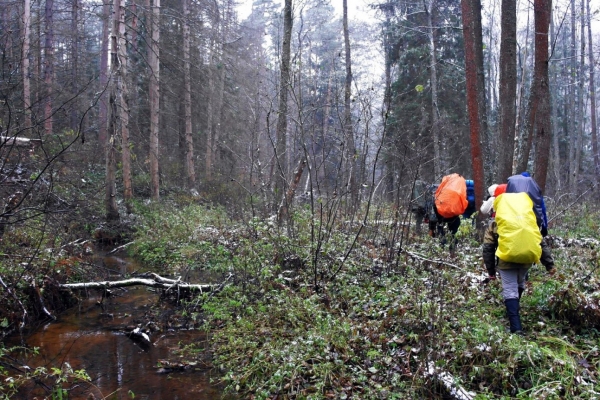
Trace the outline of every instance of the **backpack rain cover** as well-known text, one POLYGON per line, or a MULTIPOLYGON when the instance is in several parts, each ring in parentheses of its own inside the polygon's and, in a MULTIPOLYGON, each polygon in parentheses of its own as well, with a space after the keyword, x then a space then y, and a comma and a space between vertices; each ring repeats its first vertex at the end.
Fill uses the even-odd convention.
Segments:
POLYGON ((463 214, 467 208, 468 204, 467 195, 467 189, 466 180, 460 175, 456 173, 444 176, 440 184, 435 193, 435 205, 438 213, 445 218, 452 218, 463 214))
POLYGON ((542 237, 536 221, 536 216, 533 210, 533 203, 528 194, 524 192, 518 193, 504 193, 497 197, 494 202, 494 208, 496 211, 495 219, 497 224, 498 242, 498 247, 495 254, 500 259, 504 261, 525 264, 535 263, 539 262, 542 251, 541 247, 542 237))

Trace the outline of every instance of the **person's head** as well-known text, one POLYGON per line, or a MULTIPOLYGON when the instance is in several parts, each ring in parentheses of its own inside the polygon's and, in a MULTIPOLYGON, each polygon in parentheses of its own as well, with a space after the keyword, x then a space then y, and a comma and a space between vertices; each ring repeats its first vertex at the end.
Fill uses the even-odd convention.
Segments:
POLYGON ((528 173, 530 172, 525 171, 521 173, 521 176, 527 177, 531 177, 532 176, 528 173))
POLYGON ((506 192, 506 190, 507 184, 499 184, 501 185, 497 185, 496 190, 495 188, 494 196, 497 197, 502 194, 506 192))
POLYGON ((495 191, 498 186, 497 184, 492 184, 492 185, 488 187, 488 190, 489 196, 494 196, 495 191))

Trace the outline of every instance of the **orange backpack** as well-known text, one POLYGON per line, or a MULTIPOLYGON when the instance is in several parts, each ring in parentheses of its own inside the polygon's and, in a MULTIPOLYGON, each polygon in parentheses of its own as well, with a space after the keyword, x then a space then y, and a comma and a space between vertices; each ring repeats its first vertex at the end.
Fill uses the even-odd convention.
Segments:
POLYGON ((468 206, 466 180, 460 175, 456 173, 444 176, 435 194, 435 204, 438 214, 445 218, 452 218, 463 214, 468 206))

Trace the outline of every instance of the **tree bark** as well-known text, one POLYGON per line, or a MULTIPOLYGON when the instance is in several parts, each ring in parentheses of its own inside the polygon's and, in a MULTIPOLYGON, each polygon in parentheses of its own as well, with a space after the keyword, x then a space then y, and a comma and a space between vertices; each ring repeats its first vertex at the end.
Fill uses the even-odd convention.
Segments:
POLYGON ((577 112, 576 90, 578 73, 576 58, 577 56, 576 41, 576 17, 575 0, 571 0, 570 4, 571 16, 571 26, 570 57, 569 68, 570 66, 569 81, 569 108, 566 114, 569 120, 568 125, 568 158, 568 189, 574 188, 575 159, 576 145, 578 126, 581 121, 577 121, 578 110, 577 112))
POLYGON ((29 75, 30 74, 29 67, 30 36, 31 16, 31 7, 30 0, 24 0, 23 8, 22 25, 23 29, 22 61, 23 96, 24 119, 25 117, 24 126, 25 130, 29 131, 32 127, 31 112, 31 87, 29 75))
MULTIPOLYGON (((463 23, 463 32, 465 47, 465 61, 467 104, 469 117, 471 152, 476 205, 482 203, 484 196, 484 177, 481 139, 487 130, 487 121, 485 97, 485 86, 483 60, 483 49, 481 15, 481 0, 461 0, 461 4, 463 23)), ((480 223, 483 219, 483 215, 479 213, 477 218, 480 223)))
POLYGON ((70 119, 70 127, 75 133, 79 128, 79 120, 80 114, 78 105, 79 101, 78 90, 79 92, 78 81, 79 55, 79 21, 79 0, 72 0, 71 23, 72 44, 71 53, 72 62, 71 69, 71 89, 73 106, 71 110, 70 119))
POLYGON ((440 147, 440 126, 438 104, 437 73, 437 59, 433 21, 433 9, 435 4, 435 0, 429 0, 425 5, 427 16, 427 33, 429 42, 430 64, 430 74, 431 96, 432 106, 431 110, 432 120, 432 136, 434 151, 434 173, 436 177, 442 176, 442 155, 440 147))
POLYGON ((515 144, 515 109, 517 73, 516 62, 516 0, 502 0, 501 17, 500 73, 500 87, 499 91, 500 105, 500 121, 499 144, 498 149, 499 153, 498 166, 499 167, 497 181, 500 182, 505 182, 507 178, 513 174, 512 170, 515 144))
POLYGON ((184 108, 185 130, 185 160, 186 182, 188 188, 194 188, 196 183, 194 160, 192 129, 191 91, 190 60, 190 37, 189 14, 189 9, 188 0, 183 0, 183 17, 184 15, 183 38, 184 76, 184 108))
POLYGON ((214 90, 216 75, 215 67, 216 39, 213 37, 210 41, 210 60, 208 64, 207 77, 208 82, 207 89, 207 110, 206 135, 205 168, 205 178, 208 182, 212 179, 213 159, 213 142, 214 120, 215 107, 213 107, 214 99, 214 90))
POLYGON ((46 0, 45 7, 45 29, 44 72, 45 95, 44 104, 44 130, 47 135, 53 133, 53 103, 52 98, 54 93, 53 89, 54 79, 54 38, 53 15, 53 0, 46 0))
MULTIPOLYGON (((517 173, 520 171, 526 171, 528 163, 533 137, 529 134, 531 130, 528 125, 529 118, 525 119, 522 115, 522 109, 521 105, 525 90, 525 83, 527 76, 524 66, 527 64, 529 45, 529 13, 528 13, 526 33, 523 59, 520 70, 521 76, 516 104, 515 131, 515 143, 513 160, 512 173, 517 173), (521 122, 525 120, 525 129, 521 129, 521 122)), ((529 100, 534 99, 530 96, 529 100)))
POLYGON ((221 39, 218 45, 217 60, 219 65, 217 76, 217 90, 215 94, 216 98, 216 118, 214 125, 213 123, 214 129, 212 137, 213 149, 212 154, 213 172, 216 164, 220 166, 220 150, 221 132, 223 124, 223 117, 224 113, 223 109, 225 88, 225 65, 226 61, 225 54, 225 44, 227 40, 227 28, 228 20, 226 7, 224 8, 220 26, 221 32, 221 39))
POLYGON ((548 53, 548 37, 552 5, 551 0, 534 0, 535 30, 535 55, 534 78, 535 91, 538 105, 536 109, 529 110, 534 115, 535 136, 535 144, 534 177, 543 192, 545 191, 550 150, 551 138, 552 138, 550 113, 551 109, 550 102, 550 95, 548 69, 549 56, 548 53))
POLYGON ((108 75, 109 39, 110 4, 108 1, 104 1, 102 8, 102 39, 100 59, 100 69, 99 73, 100 89, 101 93, 99 101, 98 137, 101 155, 105 152, 107 145, 108 131, 107 133, 108 113, 107 95, 108 75))
POLYGON ((600 157, 598 147, 597 122, 597 114, 595 90, 595 63, 593 49, 593 45, 591 25, 592 18, 590 10, 590 0, 587 0, 587 16, 588 42, 588 57, 590 68, 589 82, 590 100, 591 132, 592 148, 594 164, 595 178, 595 184, 598 185, 600 172, 600 157))
POLYGON ((106 219, 109 222, 119 220, 119 214, 116 199, 116 144, 118 128, 118 75, 117 71, 119 62, 118 55, 118 37, 119 15, 119 0, 114 0, 113 7, 112 29, 110 38, 111 44, 111 75, 109 106, 109 118, 108 137, 106 153, 105 203, 106 219))
POLYGON ((160 33, 160 0, 153 0, 152 9, 152 21, 151 25, 152 29, 149 62, 151 71, 149 88, 150 108, 150 146, 149 150, 150 168, 151 190, 151 197, 154 201, 159 199, 159 127, 160 97, 159 85, 160 81, 159 47, 160 33))
MULTIPOLYGON (((292 7, 292 0, 285 0, 283 18, 284 22, 283 29, 283 36, 279 90, 279 99, 278 116, 276 128, 276 158, 275 156, 276 167, 275 204, 279 204, 285 200, 287 160, 287 137, 288 91, 291 85, 290 78, 291 40, 293 26, 292 7)), ((282 224, 282 218, 277 221, 282 224)))
POLYGON ((131 212, 131 204, 133 197, 131 166, 131 154, 129 142, 129 107, 128 74, 127 67, 128 63, 127 44, 125 33, 125 0, 119 0, 118 19, 118 48, 119 66, 117 71, 119 86, 118 90, 120 99, 119 100, 120 127, 121 137, 121 144, 123 191, 124 200, 128 212, 131 212))
POLYGON ((351 211, 355 211, 358 206, 359 193, 358 192, 358 180, 357 175, 358 171, 357 164, 357 155, 351 115, 351 87, 353 78, 351 64, 351 53, 348 24, 348 13, 347 0, 343 0, 343 28, 345 56, 345 69, 344 100, 344 118, 343 125, 345 139, 347 163, 348 163, 348 188, 351 196, 350 203, 351 211))
POLYGON ((576 133, 574 165, 571 171, 571 178, 572 178, 570 190, 573 195, 578 196, 577 192, 579 179, 584 136, 584 124, 585 120, 584 115, 584 97, 585 76, 584 72, 585 58, 585 7, 584 0, 581 0, 580 12, 579 16, 580 28, 580 51, 579 56, 580 62, 577 67, 578 71, 577 102, 577 114, 578 128, 576 133))
MULTIPOLYGON (((551 102, 552 122, 552 171, 555 181, 555 189, 557 192, 561 190, 562 184, 562 179, 560 173, 561 162, 560 155, 560 147, 558 123, 557 106, 558 90, 556 89, 551 92, 552 96, 551 102)), ((550 43, 556 43, 556 37, 554 29, 554 25, 553 10, 550 13, 550 43)), ((557 82, 557 68, 555 64, 552 67, 553 82, 557 82)))

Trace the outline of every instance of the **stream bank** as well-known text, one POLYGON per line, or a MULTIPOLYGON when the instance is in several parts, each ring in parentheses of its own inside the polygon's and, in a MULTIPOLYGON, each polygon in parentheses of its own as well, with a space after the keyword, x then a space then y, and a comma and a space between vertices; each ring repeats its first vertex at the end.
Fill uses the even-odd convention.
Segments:
MULTIPOLYGON (((5 342, 7 346, 23 346, 28 349, 40 348, 38 353, 24 352, 13 353, 13 358, 18 359, 20 364, 34 370, 39 367, 78 370, 84 369, 91 379, 90 384, 65 385, 69 399, 105 398, 110 399, 196 399, 203 400, 222 398, 222 389, 211 383, 211 378, 219 379, 214 374, 208 352, 203 349, 208 347, 206 333, 180 321, 173 306, 160 299, 160 292, 141 286, 113 290, 110 297, 103 298, 101 291, 88 291, 87 297, 76 306, 24 337, 14 336, 5 342), (131 333, 135 327, 142 327, 149 336, 149 345, 136 339, 131 333)), ((123 275, 142 269, 132 260, 111 255, 97 257, 97 262, 111 270, 117 270, 123 275)), ((28 384, 22 386, 15 399, 43 398, 49 395, 47 386, 33 380, 28 384)))

